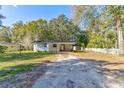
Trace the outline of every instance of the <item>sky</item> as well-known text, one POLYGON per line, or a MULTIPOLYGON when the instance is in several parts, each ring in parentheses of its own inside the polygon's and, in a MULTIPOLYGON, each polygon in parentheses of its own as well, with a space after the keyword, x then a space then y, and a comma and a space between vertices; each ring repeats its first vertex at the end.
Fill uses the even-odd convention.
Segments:
POLYGON ((10 26, 15 23, 15 22, 20 21, 26 22, 39 19, 41 18, 42 19, 48 20, 48 21, 52 19, 53 18, 55 18, 61 14, 64 14, 69 18, 73 17, 71 16, 72 14, 71 15, 72 11, 71 6, 63 5, 24 5, 26 6, 22 5, 12 6, 8 6, 4 5, 0 11, 0 13, 2 13, 5 17, 6 15, 6 19, 3 19, 2 21, 4 26, 10 26))

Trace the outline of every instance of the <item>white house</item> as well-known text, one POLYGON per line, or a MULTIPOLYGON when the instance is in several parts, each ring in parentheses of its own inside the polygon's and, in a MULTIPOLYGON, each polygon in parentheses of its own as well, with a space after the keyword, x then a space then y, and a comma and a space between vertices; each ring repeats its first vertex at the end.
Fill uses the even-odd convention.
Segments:
POLYGON ((35 41, 34 44, 33 49, 35 52, 40 51, 44 51, 56 53, 63 51, 71 51, 76 50, 76 46, 74 45, 77 43, 73 42, 47 42, 35 41))

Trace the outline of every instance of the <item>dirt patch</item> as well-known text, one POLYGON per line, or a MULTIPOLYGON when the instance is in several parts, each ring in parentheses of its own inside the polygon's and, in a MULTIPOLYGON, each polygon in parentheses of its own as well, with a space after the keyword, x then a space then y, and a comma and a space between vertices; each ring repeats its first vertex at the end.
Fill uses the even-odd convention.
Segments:
POLYGON ((51 65, 47 65, 47 70, 45 74, 38 79, 36 81, 33 86, 33 87, 38 88, 95 88, 108 87, 106 88, 113 87, 124 87, 124 85, 123 78, 118 78, 118 76, 122 75, 121 77, 123 77, 122 73, 124 74, 124 72, 119 73, 121 72, 117 70, 113 71, 109 69, 108 69, 104 67, 111 64, 106 64, 106 61, 103 60, 99 61, 94 59, 90 59, 82 58, 78 56, 76 56, 69 54, 65 56, 65 54, 63 57, 63 54, 59 54, 57 61, 51 65))
POLYGON ((109 55, 108 57, 103 54, 95 54, 91 53, 87 54, 78 54, 68 53, 66 54, 59 54, 55 57, 57 57, 56 61, 54 60, 43 60, 45 61, 44 64, 39 65, 34 68, 33 69, 32 71, 20 74, 17 75, 7 80, 3 81, 0 82, 0 87, 6 87, 10 88, 12 87, 23 88, 40 87, 44 88, 48 87, 53 88, 89 88, 112 87, 124 87, 124 65, 121 60, 118 62, 113 61, 113 56, 109 58, 109 55))
POLYGON ((91 52, 87 52, 85 53, 72 53, 73 55, 81 58, 88 59, 93 59, 99 61, 103 61, 112 62, 121 63, 122 62, 123 64, 124 60, 124 55, 123 57, 121 56, 113 55, 101 53, 91 52))
POLYGON ((92 52, 87 52, 85 53, 72 53, 73 55, 83 59, 86 59, 98 61, 104 63, 102 66, 107 69, 111 69, 109 70, 115 69, 119 69, 117 70, 122 69, 120 70, 124 69, 124 56, 120 56, 107 54, 92 52))

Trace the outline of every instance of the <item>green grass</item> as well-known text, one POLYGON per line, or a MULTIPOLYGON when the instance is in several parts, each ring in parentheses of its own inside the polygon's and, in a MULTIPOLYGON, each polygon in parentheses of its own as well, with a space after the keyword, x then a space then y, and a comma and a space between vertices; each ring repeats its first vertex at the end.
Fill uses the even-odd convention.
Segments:
POLYGON ((28 60, 41 57, 44 57, 44 56, 50 54, 46 52, 36 52, 26 51, 25 53, 25 51, 21 53, 21 57, 19 53, 20 52, 14 53, 1 53, 0 56, 0 62, 9 62, 7 61, 11 62, 9 61, 22 60, 28 60), (41 56, 41 55, 42 55, 43 56, 41 56))
POLYGON ((20 57, 19 52, 13 53, 1 53, 0 56, 0 80, 3 80, 13 76, 20 73, 31 71, 33 67, 35 67, 39 65, 40 64, 41 64, 46 60, 51 60, 53 59, 55 55, 53 54, 52 54, 45 52, 39 52, 23 51, 21 56, 20 57))

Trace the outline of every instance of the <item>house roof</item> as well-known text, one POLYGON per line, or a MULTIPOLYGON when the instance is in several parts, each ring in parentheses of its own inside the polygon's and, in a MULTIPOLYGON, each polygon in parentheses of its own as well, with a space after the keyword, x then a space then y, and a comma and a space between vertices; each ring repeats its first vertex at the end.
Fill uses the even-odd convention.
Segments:
POLYGON ((76 42, 74 41, 50 41, 46 42, 38 41, 34 41, 34 43, 42 43, 55 44, 76 44, 76 42))

